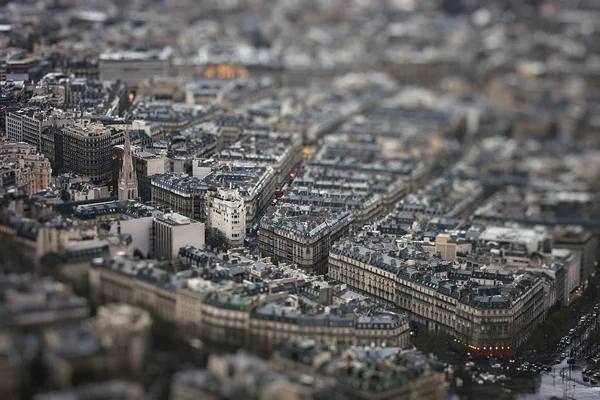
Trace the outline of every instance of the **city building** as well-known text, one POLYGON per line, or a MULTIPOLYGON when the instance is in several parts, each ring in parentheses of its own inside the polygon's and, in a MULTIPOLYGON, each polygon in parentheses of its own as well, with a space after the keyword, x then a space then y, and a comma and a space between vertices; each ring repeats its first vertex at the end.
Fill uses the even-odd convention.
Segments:
POLYGON ((61 391, 48 392, 35 395, 33 400, 63 400, 67 399, 74 400, 113 400, 117 399, 138 400, 142 400, 147 397, 143 388, 140 384, 115 380, 93 384, 82 385, 75 388, 61 391))
POLYGON ((208 227, 219 230, 225 234, 230 245, 243 245, 246 232, 246 210, 244 200, 237 190, 218 189, 216 192, 210 192, 209 199, 207 225, 208 227))
POLYGON ((241 135, 240 140, 232 144, 225 149, 216 154, 215 158, 222 163, 229 163, 250 162, 259 165, 271 166, 275 170, 277 177, 277 184, 280 188, 296 176, 294 171, 300 164, 302 160, 302 137, 298 134, 293 134, 270 132, 268 128, 265 130, 253 130, 251 126, 247 126, 241 135))
POLYGON ((445 378, 443 364, 431 356, 428 357, 416 351, 392 346, 379 347, 341 346, 332 347, 318 344, 313 340, 300 339, 281 345, 272 360, 272 364, 286 371, 294 371, 307 374, 316 380, 330 378, 336 394, 351 399, 424 399, 441 400, 446 398, 445 378))
POLYGON ((454 268, 451 263, 434 257, 417 246, 399 247, 395 241, 378 238, 362 238, 340 242, 332 247, 329 260, 329 276, 347 285, 354 290, 374 297, 386 304, 394 305, 410 313, 411 319, 428 330, 444 332, 479 354, 508 354, 527 339, 537 325, 542 322, 550 305, 546 299, 545 281, 533 273, 500 271, 496 269, 474 266, 464 269, 454 268))
POLYGON ((206 369, 180 372, 173 377, 171 395, 174 400, 191 400, 197 398, 237 399, 241 393, 251 394, 258 399, 282 398, 289 399, 305 399, 341 397, 351 399, 421 399, 442 400, 446 397, 445 379, 442 363, 412 350, 404 350, 399 347, 368 347, 319 345, 315 340, 300 338, 280 346, 276 354, 266 360, 241 352, 231 355, 211 355, 206 369))
POLYGON ((80 324, 55 327, 44 332, 43 337, 45 348, 44 360, 50 372, 50 381, 58 388, 69 388, 83 383, 105 378, 122 379, 126 377, 139 378, 143 371, 152 320, 149 313, 142 309, 125 304, 108 304, 99 307, 97 315, 93 318, 80 324))
POLYGON ((152 179, 152 187, 151 191, 153 203, 161 204, 171 209, 175 212, 198 221, 206 221, 206 207, 205 196, 211 187, 202 180, 183 174, 166 174, 157 176, 152 179))
POLYGON ((63 152, 63 166, 71 171, 83 176, 87 176, 93 181, 109 181, 111 174, 111 149, 113 145, 113 134, 111 131, 100 124, 84 121, 79 122, 67 125, 62 128, 63 152))
POLYGON ((6 115, 6 136, 10 139, 20 142, 25 142, 35 147, 38 151, 42 151, 42 133, 46 127, 60 127, 65 125, 68 121, 67 115, 62 111, 51 108, 44 108, 35 106, 32 106, 13 111, 9 111, 6 115))
POLYGON ((246 229, 255 229, 258 225, 259 220, 268 207, 275 192, 275 171, 270 167, 259 167, 252 165, 223 165, 215 164, 207 166, 200 166, 198 177, 190 177, 189 175, 173 173, 155 177, 152 181, 152 201, 164 205, 181 214, 199 221, 206 221, 208 216, 208 194, 220 188, 232 190, 236 188, 244 200, 246 211, 246 229))
POLYGON ((272 212, 262 218, 260 224, 259 248, 262 254, 284 262, 293 263, 306 270, 318 274, 326 274, 329 252, 333 243, 349 233, 352 217, 350 212, 333 210, 324 207, 302 206, 283 203, 272 212))
POLYGON ((153 251, 154 257, 160 260, 173 260, 178 257, 180 247, 193 246, 203 249, 205 245, 205 224, 176 213, 168 213, 158 217, 154 218, 152 223, 153 245, 153 251))
POLYGON ((332 388, 324 382, 302 382, 300 371, 286 371, 271 364, 267 361, 243 352, 230 355, 210 355, 206 369, 183 371, 177 373, 172 380, 170 398, 174 400, 213 399, 222 399, 233 400, 245 396, 251 396, 256 399, 305 399, 320 398, 333 393, 332 388))
POLYGON ((0 289, 3 301, 0 305, 0 326, 4 329, 24 331, 37 331, 55 325, 63 325, 70 322, 78 322, 88 317, 90 310, 86 299, 75 296, 69 287, 50 278, 35 279, 26 274, 20 275, 0 275, 0 289))
POLYGON ((110 196, 109 191, 107 186, 102 186, 96 185, 90 182, 77 182, 69 184, 67 191, 69 195, 67 200, 74 202, 84 201, 91 200, 108 199, 110 196))
POLYGON ((168 47, 160 51, 140 52, 122 52, 104 53, 99 56, 99 70, 100 80, 105 81, 114 81, 118 80, 124 83, 129 87, 135 87, 142 81, 158 76, 163 76, 168 75, 169 61, 171 56, 168 47))
POLYGON ((271 95, 275 92, 276 88, 274 80, 268 77, 260 78, 243 78, 229 81, 219 92, 215 100, 225 109, 233 109, 252 102, 255 102, 271 95))
POLYGON ((0 185, 3 187, 13 186, 19 189, 25 189, 30 196, 51 186, 51 177, 52 169, 49 160, 39 153, 34 146, 23 142, 5 141, 0 141, 0 185))
MULTIPOLYGON (((231 347, 252 346, 258 351, 270 352, 283 341, 299 337, 312 337, 320 343, 350 344, 367 346, 373 343, 377 345, 404 346, 408 343, 409 333, 408 321, 404 315, 371 303, 353 303, 328 310, 317 302, 302 295, 301 280, 283 277, 270 281, 245 282, 231 285, 232 274, 241 266, 232 263, 228 268, 219 265, 200 267, 149 260, 134 260, 120 256, 110 260, 97 259, 93 262, 89 277, 92 297, 98 301, 122 301, 145 307, 163 321, 176 325, 206 342, 231 347)), ((200 263, 201 257, 193 256, 195 263, 200 263)))

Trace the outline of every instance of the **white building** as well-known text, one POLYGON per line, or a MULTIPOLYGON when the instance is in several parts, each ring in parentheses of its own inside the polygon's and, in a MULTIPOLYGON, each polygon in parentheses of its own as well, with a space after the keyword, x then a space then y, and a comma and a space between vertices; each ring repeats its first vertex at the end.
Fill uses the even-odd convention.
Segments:
POLYGON ((228 190, 226 189, 218 189, 218 191, 211 193, 208 209, 208 224, 211 228, 218 229, 226 235, 228 242, 232 245, 236 245, 243 244, 246 228, 246 209, 243 197, 239 193, 237 189, 228 190))
POLYGON ((194 246, 200 249, 204 249, 205 245, 205 228, 204 224, 176 213, 169 213, 154 219, 152 224, 154 244, 154 258, 168 260, 173 260, 177 258, 180 248, 186 246, 194 246))
POLYGON ((59 110, 49 109, 43 110, 38 107, 29 107, 13 112, 6 113, 6 133, 8 138, 20 142, 25 142, 36 147, 37 151, 41 151, 41 143, 42 131, 49 126, 63 126, 67 123, 67 118, 65 113, 59 110))
POLYGON ((138 250, 145 257, 150 257, 152 248, 152 237, 153 217, 143 217, 141 218, 136 218, 120 220, 117 220, 112 223, 109 233, 112 234, 130 234, 132 238, 132 245, 134 250, 138 250))
POLYGON ((508 249, 515 254, 519 252, 526 256, 536 253, 550 254, 552 251, 552 239, 544 229, 535 229, 517 228, 493 226, 494 227, 488 227, 479 235, 479 243, 486 243, 501 248, 508 249))

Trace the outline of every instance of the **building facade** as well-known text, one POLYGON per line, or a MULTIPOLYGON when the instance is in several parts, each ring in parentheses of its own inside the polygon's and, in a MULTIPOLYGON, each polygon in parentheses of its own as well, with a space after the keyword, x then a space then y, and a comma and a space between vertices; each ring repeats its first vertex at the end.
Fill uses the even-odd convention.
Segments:
POLYGON ((25 189, 30 196, 51 186, 51 178, 52 168, 49 160, 37 152, 34 146, 23 142, 3 141, 0 144, 0 182, 2 187, 12 186, 25 189))
POLYGON ((154 257, 160 260, 172 260, 176 258, 179 253, 180 248, 186 246, 194 246, 198 248, 203 249, 205 245, 205 233, 204 224, 175 213, 169 213, 159 217, 154 218, 152 227, 153 231, 153 241, 154 257))
POLYGON ((349 233, 352 220, 350 212, 332 210, 321 207, 302 206, 285 204, 278 208, 271 214, 262 218, 260 225, 259 246, 260 250, 264 255, 271 256, 280 261, 297 264, 301 268, 320 274, 327 273, 329 251, 333 243, 349 233))
POLYGON ((206 221, 206 203, 205 199, 207 192, 212 189, 200 179, 193 178, 183 174, 168 174, 159 176, 152 179, 152 201, 170 208, 175 212, 198 221, 206 221))
POLYGON ((6 114, 6 135, 8 139, 25 142, 35 147, 40 152, 42 148, 42 133, 45 128, 53 126, 56 127, 64 126, 67 122, 66 115, 59 110, 49 109, 45 109, 33 106, 32 107, 24 108, 17 111, 11 111, 6 114))
POLYGON ((501 354, 508 352, 524 342, 543 319, 548 308, 543 280, 530 274, 515 275, 491 271, 469 270, 454 270, 449 262, 438 261, 433 263, 426 258, 421 262, 404 259, 399 252, 391 256, 383 251, 377 251, 358 243, 340 243, 331 250, 329 260, 329 276, 360 292, 373 296, 383 303, 397 306, 410 313, 412 320, 429 330, 445 332, 475 352, 501 354))
POLYGON ((240 195, 238 190, 233 190, 219 189, 215 192, 210 192, 207 223, 210 228, 221 230, 225 235, 230 245, 243 245, 246 231, 246 209, 244 200, 240 195))
POLYGON ((111 161, 112 135, 110 130, 99 124, 90 122, 83 121, 73 124, 63 126, 63 166, 71 171, 83 176, 88 176, 93 181, 109 181, 111 174, 111 161))

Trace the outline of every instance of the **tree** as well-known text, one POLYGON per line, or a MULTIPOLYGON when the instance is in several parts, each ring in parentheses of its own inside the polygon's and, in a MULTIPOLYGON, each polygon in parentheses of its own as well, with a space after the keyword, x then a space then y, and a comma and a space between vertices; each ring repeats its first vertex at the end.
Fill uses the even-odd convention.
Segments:
POLYGON ((69 192, 67 190, 63 190, 61 194, 61 200, 65 202, 69 202, 71 200, 71 196, 69 192))
POLYGON ((207 246, 219 249, 220 248, 224 249, 228 248, 228 243, 226 235, 220 230, 216 228, 207 228, 205 232, 205 239, 207 246))
POLYGON ((70 172, 70 170, 68 168, 64 167, 60 169, 59 169, 57 173, 59 175, 60 175, 70 172))

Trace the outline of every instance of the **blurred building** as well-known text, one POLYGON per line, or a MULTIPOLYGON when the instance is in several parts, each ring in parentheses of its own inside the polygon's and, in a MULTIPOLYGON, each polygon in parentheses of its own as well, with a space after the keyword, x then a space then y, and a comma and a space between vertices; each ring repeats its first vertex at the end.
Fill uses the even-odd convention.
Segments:
POLYGON ((50 380, 56 387, 67 388, 100 379, 130 377, 139 377, 143 370, 144 363, 152 321, 148 312, 138 308, 123 304, 110 304, 99 307, 97 316, 92 319, 78 325, 63 326, 47 330, 44 334, 45 351, 44 358, 51 372, 50 380))
POLYGON ((100 383, 83 385, 76 388, 59 391, 42 393, 34 396, 34 400, 114 400, 118 399, 133 400, 143 400, 147 398, 143 387, 139 384, 116 380, 114 381, 108 381, 100 383))

